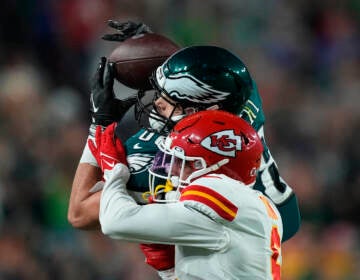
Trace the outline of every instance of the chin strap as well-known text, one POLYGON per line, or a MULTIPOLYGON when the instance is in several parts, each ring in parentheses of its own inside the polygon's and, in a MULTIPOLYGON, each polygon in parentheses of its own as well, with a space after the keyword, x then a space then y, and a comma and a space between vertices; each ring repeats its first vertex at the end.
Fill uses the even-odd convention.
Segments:
POLYGON ((161 193, 167 193, 173 191, 174 188, 172 183, 170 180, 166 180, 166 181, 165 185, 160 184, 156 186, 156 187, 153 194, 149 191, 143 193, 142 195, 143 199, 151 203, 154 201, 156 201, 156 196, 161 193))
POLYGON ((164 190, 162 191, 166 193, 173 190, 173 185, 171 181, 170 180, 166 180, 165 186, 160 184, 156 186, 154 195, 159 194, 157 193, 161 191, 159 190, 164 190))

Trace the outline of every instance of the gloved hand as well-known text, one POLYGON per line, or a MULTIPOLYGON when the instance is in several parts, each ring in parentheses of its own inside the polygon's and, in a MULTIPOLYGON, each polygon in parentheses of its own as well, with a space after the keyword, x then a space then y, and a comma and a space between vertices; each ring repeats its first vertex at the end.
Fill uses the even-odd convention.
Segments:
POLYGON ((127 165, 126 159, 126 155, 124 147, 120 140, 113 134, 117 123, 113 123, 104 130, 101 126, 97 126, 95 134, 95 142, 91 139, 88 140, 88 144, 89 148, 96 159, 104 174, 106 170, 111 170, 117 163, 121 163, 127 165))
POLYGON ((152 33, 151 29, 146 25, 145 24, 140 22, 138 23, 130 21, 124 22, 120 22, 113 20, 109 20, 108 22, 108 26, 117 30, 117 33, 111 34, 107 34, 103 35, 102 39, 109 41, 115 41, 122 42, 135 35, 148 33, 152 33))
MULTIPOLYGON (((115 94, 113 89, 114 83, 114 63, 107 63, 107 72, 104 78, 104 75, 106 62, 106 58, 102 57, 100 61, 96 72, 92 79, 91 84, 90 105, 90 109, 92 120, 92 126, 97 125, 106 126, 114 122, 119 122, 132 105, 136 103, 137 97, 130 97, 124 100, 120 100, 115 98, 115 94)), ((94 133, 94 129, 90 129, 90 134, 94 133)))
POLYGON ((155 269, 159 271, 167 270, 173 268, 175 265, 175 247, 174 245, 152 244, 140 244, 140 247, 143 252, 145 256, 145 262, 151 266, 155 269))

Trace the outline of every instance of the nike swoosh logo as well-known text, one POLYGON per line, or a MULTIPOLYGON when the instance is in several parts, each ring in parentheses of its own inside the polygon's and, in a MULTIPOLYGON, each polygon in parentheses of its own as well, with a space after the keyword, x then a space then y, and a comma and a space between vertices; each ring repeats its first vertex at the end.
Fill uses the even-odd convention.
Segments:
POLYGON ((108 167, 113 168, 115 166, 115 162, 111 162, 111 163, 107 161, 104 159, 102 160, 108 167))
POLYGON ((102 152, 100 152, 100 156, 103 156, 109 159, 116 161, 118 161, 118 159, 117 159, 102 152))
POLYGON ((135 149, 141 149, 142 148, 139 143, 137 143, 132 147, 135 149))
POLYGON ((100 152, 101 161, 101 165, 103 166, 105 165, 107 169, 110 168, 110 169, 114 167, 119 161, 119 160, 102 152, 100 152))
POLYGON ((93 109, 95 113, 99 110, 99 107, 96 107, 93 99, 93 94, 91 94, 91 102, 93 109))

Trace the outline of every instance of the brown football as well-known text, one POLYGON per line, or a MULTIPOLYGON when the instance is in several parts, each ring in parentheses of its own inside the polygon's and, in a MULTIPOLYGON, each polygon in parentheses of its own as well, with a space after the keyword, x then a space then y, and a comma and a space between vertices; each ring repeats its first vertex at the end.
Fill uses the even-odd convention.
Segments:
POLYGON ((115 70, 116 68, 115 78, 124 85, 134 89, 141 89, 146 90, 151 88, 149 78, 153 72, 159 66, 171 55, 181 48, 178 45, 166 37, 155 33, 148 33, 134 36, 120 43, 112 52, 109 57, 109 62, 115 63, 115 70))

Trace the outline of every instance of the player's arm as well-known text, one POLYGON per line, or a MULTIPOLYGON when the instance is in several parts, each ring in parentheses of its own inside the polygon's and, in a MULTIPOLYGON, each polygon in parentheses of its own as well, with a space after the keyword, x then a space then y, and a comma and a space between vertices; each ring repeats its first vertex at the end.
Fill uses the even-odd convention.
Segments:
MULTIPOLYGON (((97 161, 89 149, 87 141, 85 147, 74 177, 69 203, 68 214, 68 220, 73 227, 81 229, 100 229, 99 218, 99 209, 100 193, 94 193, 89 191, 102 179, 102 171, 98 166, 97 161)), ((105 75, 106 59, 102 57, 91 83, 90 105, 91 121, 88 140, 94 139, 95 127, 98 125, 105 127, 114 121, 119 121, 133 104, 136 98, 130 98, 126 100, 120 100, 116 99, 113 89, 114 79, 113 67, 108 64, 107 72, 105 75)))
POLYGON ((190 209, 184 206, 183 202, 164 204, 150 204, 143 206, 138 205, 132 197, 127 194, 126 187, 128 169, 125 165, 118 164, 108 173, 102 194, 100 204, 100 222, 103 233, 115 239, 124 240, 134 242, 169 244, 176 244, 186 246, 190 246, 207 248, 219 250, 225 246, 227 239, 222 226, 218 224, 199 212, 190 209))
POLYGON ((126 189, 126 185, 129 179, 130 175, 123 146, 120 139, 114 136, 114 131, 117 124, 113 123, 104 130, 98 125, 96 129, 94 140, 87 141, 89 148, 99 164, 104 175, 105 183, 101 193, 100 204, 100 215, 99 215, 102 231, 113 238, 136 242, 152 243, 173 244, 211 248, 211 243, 214 243, 213 249, 218 250, 222 241, 228 240, 223 232, 223 227, 199 212, 190 210, 181 203, 165 204, 151 204, 143 206, 138 205, 134 199, 129 195, 126 189), (192 226, 196 220, 196 227, 192 226))
POLYGON ((101 169, 88 163, 79 163, 74 178, 69 202, 68 215, 68 220, 73 227, 81 229, 87 229, 87 230, 100 228, 99 219, 99 206, 100 196, 101 192, 92 193, 89 191, 97 182, 101 180, 102 176, 101 169))
POLYGON ((258 133, 262 140, 265 147, 262 158, 262 161, 258 177, 254 188, 258 189, 264 193, 273 201, 281 215, 283 224, 283 235, 282 242, 288 240, 296 234, 300 227, 301 220, 299 207, 297 197, 293 190, 283 179, 280 175, 275 161, 265 143, 263 127, 261 127, 258 133))

